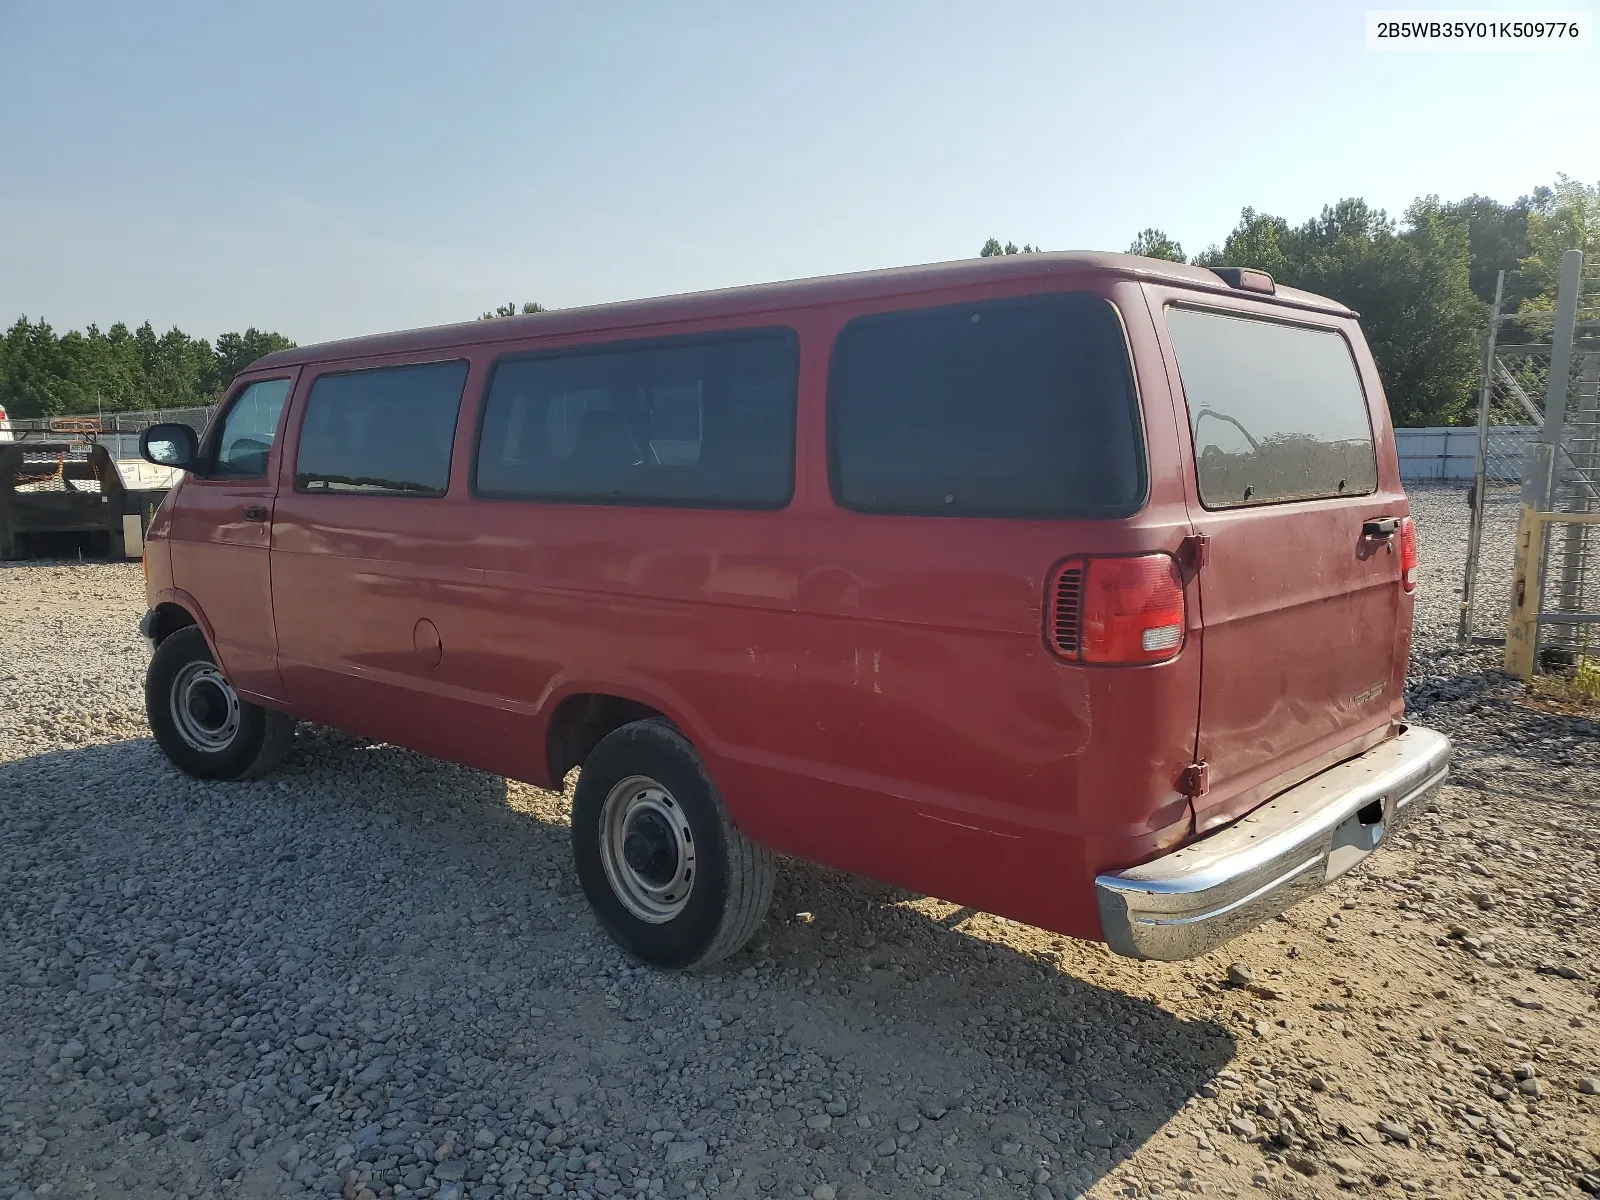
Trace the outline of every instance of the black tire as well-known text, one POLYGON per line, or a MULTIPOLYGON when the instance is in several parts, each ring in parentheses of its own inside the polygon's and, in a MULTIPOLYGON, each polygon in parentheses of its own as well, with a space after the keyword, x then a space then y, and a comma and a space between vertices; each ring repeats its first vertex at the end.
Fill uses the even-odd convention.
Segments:
POLYGON ((664 720, 652 719, 627 724, 601 739, 582 766, 573 804, 572 838, 577 874, 589 901, 604 928, 627 952, 652 965, 675 970, 709 965, 738 952, 756 932, 770 904, 775 876, 775 855, 745 838, 734 826, 701 759, 690 742, 664 720), (641 897, 646 885, 673 888, 686 865, 691 872, 683 896, 670 891, 641 897), (628 845, 633 856, 604 848, 608 830, 628 834, 612 846, 628 845), (653 920, 639 915, 654 903, 653 920), (618 826, 616 812, 633 814, 618 826), (653 855, 665 845, 679 848, 653 855))
POLYGON ((289 715, 257 706, 235 695, 217 667, 201 630, 190 625, 169 635, 157 646, 146 675, 145 696, 148 723, 159 746, 174 765, 193 777, 210 780, 238 780, 266 773, 280 762, 292 746, 295 722, 289 715), (187 716, 173 710, 184 700, 187 716))

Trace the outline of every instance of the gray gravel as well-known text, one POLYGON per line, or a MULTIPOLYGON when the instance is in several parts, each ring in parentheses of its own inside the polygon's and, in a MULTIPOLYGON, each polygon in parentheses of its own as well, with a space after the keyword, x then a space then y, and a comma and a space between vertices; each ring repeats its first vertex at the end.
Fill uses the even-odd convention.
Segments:
POLYGON ((753 948, 702 977, 639 970, 597 932, 570 872, 565 823, 570 799, 308 725, 285 768, 262 782, 210 786, 177 775, 148 741, 140 707, 142 590, 136 565, 21 565, 0 575, 0 1198, 54 1195, 227 1197, 802 1196, 1021 1196, 1220 1194, 1568 1195, 1600 1169, 1595 909, 1600 900, 1599 728, 1586 716, 1537 711, 1491 669, 1496 652, 1452 645, 1467 508, 1460 492, 1417 493, 1424 562, 1410 705, 1459 741, 1457 781, 1402 845, 1219 954, 1188 964, 1135 964, 1024 925, 788 863, 769 920, 753 948))
MULTIPOLYGON (((1409 501, 1418 525, 1421 566, 1413 649, 1424 654, 1455 644, 1470 518, 1465 491, 1454 487, 1418 486, 1410 490, 1409 501)), ((1492 489, 1485 502, 1486 527, 1481 546, 1474 632, 1503 637, 1509 608, 1512 550, 1518 515, 1518 493, 1513 489, 1492 489)))

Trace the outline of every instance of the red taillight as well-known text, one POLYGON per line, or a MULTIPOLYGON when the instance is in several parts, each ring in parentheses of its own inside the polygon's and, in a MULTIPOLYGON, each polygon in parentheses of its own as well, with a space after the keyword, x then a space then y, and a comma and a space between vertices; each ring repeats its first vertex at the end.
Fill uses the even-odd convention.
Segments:
POLYGON ((1049 602, 1048 633, 1052 649, 1063 657, 1099 664, 1155 663, 1172 658, 1182 649, 1186 620, 1182 577, 1174 557, 1164 553, 1130 557, 1073 559, 1062 565, 1052 577, 1049 602))
POLYGON ((1415 576, 1419 563, 1419 555, 1415 524, 1409 516, 1401 519, 1398 533, 1402 588, 1408 593, 1414 591, 1417 586, 1415 576))

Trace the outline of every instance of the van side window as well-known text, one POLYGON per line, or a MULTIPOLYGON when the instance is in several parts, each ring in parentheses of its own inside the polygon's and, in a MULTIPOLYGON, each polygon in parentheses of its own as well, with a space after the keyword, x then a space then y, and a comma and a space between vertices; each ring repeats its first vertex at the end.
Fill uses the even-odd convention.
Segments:
POLYGON ((1081 292, 864 317, 845 327, 834 348, 828 406, 829 464, 834 499, 847 508, 870 512, 960 516, 1049 517, 1127 515, 1143 502, 1145 469, 1126 341, 1117 313, 1107 300, 1081 292))
POLYGON ((1201 501, 1209 509, 1373 493, 1378 482, 1372 430, 1365 397, 1349 346, 1338 332, 1180 307, 1168 307, 1167 318, 1191 423, 1201 501))
POLYGON ((215 453, 206 473, 209 478, 243 479, 258 478, 265 474, 272 445, 275 441, 280 416, 289 392, 290 381, 285 378, 252 382, 236 397, 223 418, 215 443, 215 453))
POLYGON ((579 502, 763 508, 783 507, 792 495, 798 350, 795 336, 786 330, 682 341, 615 345, 501 360, 494 369, 482 422, 475 472, 476 493, 491 498, 530 498, 579 502))
POLYGON ((328 374, 319 377, 311 389, 301 430, 295 474, 296 491, 441 496, 448 490, 454 434, 468 365, 464 360, 328 374))

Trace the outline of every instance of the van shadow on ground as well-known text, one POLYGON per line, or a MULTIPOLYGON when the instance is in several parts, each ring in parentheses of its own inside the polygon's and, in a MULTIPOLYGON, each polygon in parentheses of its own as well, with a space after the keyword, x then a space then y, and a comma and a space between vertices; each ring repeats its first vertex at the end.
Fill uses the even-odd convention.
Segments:
MULTIPOLYGON (((271 915, 273 930, 303 931, 294 964, 252 995, 257 1006, 296 1012, 360 985, 345 1022, 411 998, 420 1016, 390 1047, 403 1060, 469 1052, 486 1065, 480 1079, 447 1078, 420 1066, 360 1095, 370 1111, 478 1088, 487 1111, 508 1114, 523 1096, 591 1093, 632 1121, 662 1110, 728 1129, 730 1160, 782 1190, 825 1177, 841 1188, 897 1192, 947 1163, 946 1182, 975 1193, 1032 1185, 1042 1163, 1062 1195, 1090 1186, 1157 1133, 1236 1053, 1224 1026, 1180 1019, 1157 1005, 1060 969, 1048 936, 804 864, 786 862, 770 918, 749 950, 703 975, 624 974, 632 965, 595 927, 572 875, 563 798, 418 755, 303 724, 294 756, 270 778, 238 784, 200 784, 178 776, 147 739, 59 751, 0 764, 0 879, 25 934, 0 932, 0 956, 20 937, 77 939, 134 995, 159 996, 171 949, 142 945, 127 920, 157 898, 168 919, 206 930, 213 962, 261 964, 252 922, 217 928, 217 914, 239 909, 271 915), (803 1120, 822 1105, 799 1085, 763 1080, 784 1095, 750 1102, 751 1069, 809 1051, 828 1078, 854 1070, 851 1114, 818 1131, 803 1120), (898 1157, 877 1153, 911 1115, 923 1118, 898 1157), (92 901, 133 878, 142 890, 118 905, 92 901), (646 1059, 679 1049, 689 1070, 664 1072, 646 1059), (696 1014, 716 1014, 727 1032, 711 1041, 696 1014), (153 970, 133 981, 126 965, 143 955, 153 970), (658 1024, 671 1030, 658 1047, 648 1036, 658 1024)), ((58 970, 49 978, 4 985, 38 990, 5 1006, 22 1019, 1 1037, 8 1060, 32 1052, 70 980, 58 970)), ((176 1032, 142 1050, 153 1073, 184 1054, 176 1032)))

